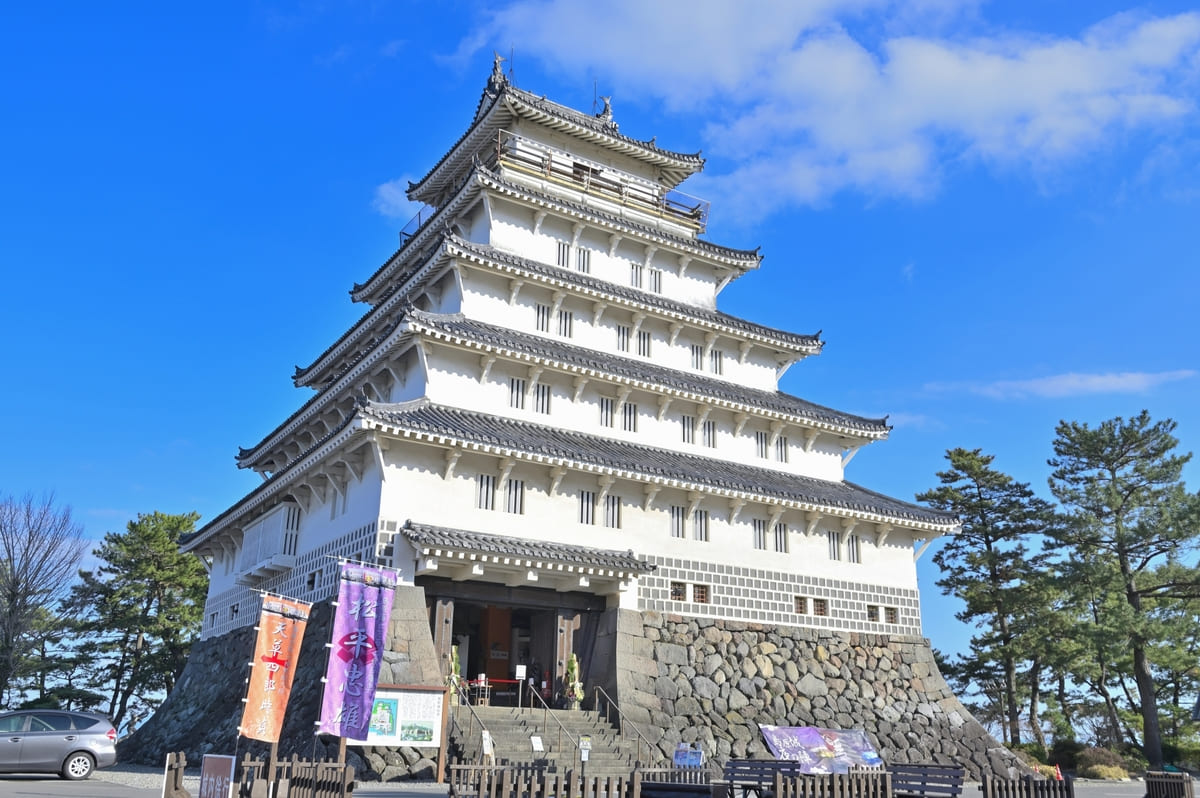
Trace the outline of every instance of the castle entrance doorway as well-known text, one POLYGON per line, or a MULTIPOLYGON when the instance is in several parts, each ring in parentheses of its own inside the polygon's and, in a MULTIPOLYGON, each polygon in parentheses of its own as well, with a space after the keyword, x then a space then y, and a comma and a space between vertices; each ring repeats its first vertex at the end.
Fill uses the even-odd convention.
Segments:
POLYGON ((605 599, 591 594, 473 583, 417 579, 425 589, 434 641, 446 675, 450 673, 451 647, 457 645, 461 679, 475 687, 486 680, 491 704, 528 704, 531 686, 553 707, 560 702, 566 663, 574 652, 582 663, 591 659, 599 617, 605 606, 605 599), (523 683, 517 688, 518 666, 524 666, 523 683))

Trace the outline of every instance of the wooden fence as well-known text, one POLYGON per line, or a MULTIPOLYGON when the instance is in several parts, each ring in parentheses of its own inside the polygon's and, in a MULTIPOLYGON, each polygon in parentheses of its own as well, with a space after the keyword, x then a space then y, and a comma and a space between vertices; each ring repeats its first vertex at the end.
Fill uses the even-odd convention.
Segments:
MULTIPOLYGON (((615 777, 581 779, 576 771, 555 772, 532 766, 511 766, 451 765, 449 769, 449 794, 454 798, 605 798, 645 798, 701 796, 727 796, 741 798, 748 785, 724 781, 707 770, 660 768, 634 770, 631 778, 615 777)), ((865 770, 844 774, 803 775, 794 777, 777 774, 772 783, 752 786, 755 794, 768 794, 775 798, 889 798, 890 776, 883 770, 865 770)))
POLYGON ((980 787, 984 798, 1074 798, 1073 781, 1039 778, 1032 776, 1026 776, 1014 779, 998 778, 984 773, 981 778, 980 787))
POLYGON ((181 752, 174 752, 167 755, 164 786, 162 794, 163 798, 191 798, 190 794, 184 789, 183 782, 187 761, 185 754, 181 752))
POLYGON ((1181 772, 1147 771, 1145 775, 1146 791, 1147 798, 1194 798, 1194 785, 1191 774, 1181 772))
POLYGON ((238 776, 238 798, 346 798, 352 795, 355 771, 352 766, 337 762, 304 760, 295 755, 289 760, 269 760, 253 759, 247 753, 240 764, 238 776))

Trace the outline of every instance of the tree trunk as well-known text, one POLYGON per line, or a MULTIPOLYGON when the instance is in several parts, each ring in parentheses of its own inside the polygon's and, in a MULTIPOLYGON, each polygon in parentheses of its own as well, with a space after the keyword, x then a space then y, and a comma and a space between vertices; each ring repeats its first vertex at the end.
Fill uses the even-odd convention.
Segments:
POLYGON ((1043 756, 1047 756, 1049 752, 1038 712, 1040 701, 1040 674, 1041 666, 1037 659, 1034 659, 1029 670, 1028 678, 1030 695, 1029 700, 1029 713, 1031 733, 1043 756))
POLYGON ((1134 673, 1140 700, 1140 707, 1143 723, 1143 751, 1151 769, 1162 770, 1163 763, 1162 744, 1153 676, 1146 655, 1144 644, 1140 642, 1134 644, 1133 653, 1134 673))

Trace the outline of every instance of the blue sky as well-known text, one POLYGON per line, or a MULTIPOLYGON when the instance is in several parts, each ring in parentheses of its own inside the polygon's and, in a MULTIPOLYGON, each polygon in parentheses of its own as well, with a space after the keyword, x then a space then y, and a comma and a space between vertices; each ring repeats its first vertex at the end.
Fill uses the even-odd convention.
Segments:
MULTIPOLYGON (((365 311, 346 295, 397 247, 397 232, 416 210, 403 200, 405 181, 422 175, 466 128, 498 49, 519 86, 581 109, 608 94, 622 132, 680 151, 704 150, 708 169, 682 188, 713 203, 708 239, 765 252, 764 264, 722 294, 722 310, 797 332, 824 331, 825 352, 789 370, 782 389, 839 409, 892 419, 892 439, 861 451, 849 467, 849 479, 904 499, 932 486, 951 446, 979 447, 1044 496, 1055 423, 1064 418, 1092 423, 1141 411, 1176 420, 1183 451, 1200 446, 1197 217, 1200 195, 1200 14, 1182 3, 825 0, 825 2, 240 3, 9 4, 0 14, 0 128, 1 371, 0 494, 53 491, 97 540, 143 511, 196 512, 211 519, 259 481, 233 465, 238 446, 255 444, 309 395, 291 386, 293 365, 307 365, 365 311)), ((961 650, 969 636, 937 589, 927 554, 920 567, 927 635, 940 650, 961 650)))

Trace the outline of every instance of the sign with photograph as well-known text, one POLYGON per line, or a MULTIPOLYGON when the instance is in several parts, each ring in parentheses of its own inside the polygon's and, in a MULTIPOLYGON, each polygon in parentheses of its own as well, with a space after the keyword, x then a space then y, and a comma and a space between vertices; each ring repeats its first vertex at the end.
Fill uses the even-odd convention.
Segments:
POLYGON ((820 774, 827 773, 847 773, 850 767, 878 767, 884 763, 865 732, 861 730, 835 730, 808 726, 794 727, 759 725, 768 746, 777 759, 801 762, 803 772, 820 774))
POLYGON ((368 733, 364 744, 371 746, 398 746, 440 748, 443 723, 443 708, 445 691, 441 688, 397 687, 379 686, 373 702, 368 733))

